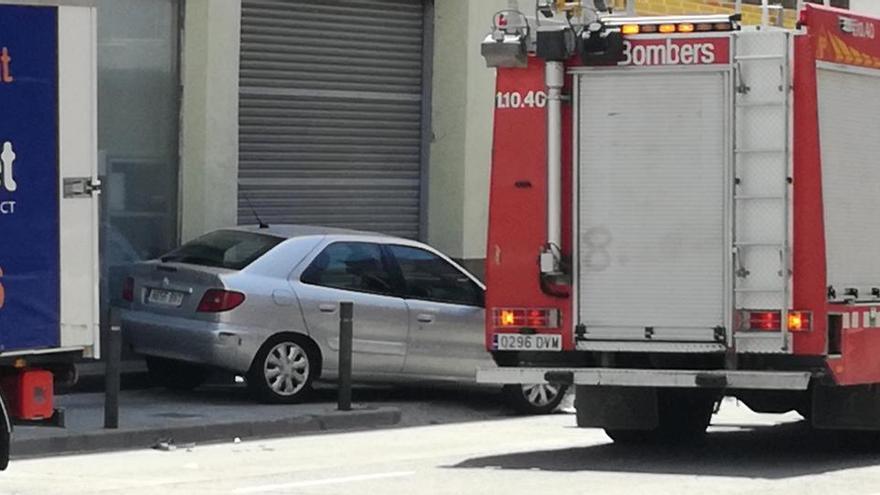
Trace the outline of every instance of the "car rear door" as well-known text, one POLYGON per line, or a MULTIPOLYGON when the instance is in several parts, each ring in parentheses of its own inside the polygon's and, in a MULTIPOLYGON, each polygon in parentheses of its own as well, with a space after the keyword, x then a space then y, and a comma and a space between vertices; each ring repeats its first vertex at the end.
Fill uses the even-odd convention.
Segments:
POLYGON ((419 247, 393 244, 386 246, 386 250, 394 261, 402 279, 403 293, 409 313, 409 336, 404 371, 408 374, 439 378, 475 380, 476 368, 490 364, 489 356, 483 347, 484 317, 483 297, 484 289, 462 270, 437 254, 419 247))
POLYGON ((338 369, 339 327, 339 302, 352 301, 354 305, 353 338, 353 367, 355 378, 360 373, 396 373, 402 370, 406 353, 408 326, 408 311, 403 299, 394 294, 394 285, 388 271, 389 267, 377 243, 338 241, 326 245, 301 274, 296 285, 296 291, 302 306, 303 314, 310 334, 326 352, 324 357, 324 369, 332 372, 338 369))

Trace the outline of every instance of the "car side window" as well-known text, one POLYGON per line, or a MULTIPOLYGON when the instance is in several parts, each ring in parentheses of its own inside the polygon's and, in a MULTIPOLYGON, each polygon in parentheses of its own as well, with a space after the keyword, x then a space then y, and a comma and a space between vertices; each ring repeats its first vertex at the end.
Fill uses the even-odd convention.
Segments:
POLYGON ((357 242, 337 242, 328 246, 317 256, 303 273, 300 280, 304 283, 339 289, 382 294, 388 294, 392 292, 392 282, 383 262, 380 248, 377 244, 357 242))
POLYGON ((444 259, 429 251, 409 246, 392 245, 388 247, 400 268, 405 284, 405 297, 409 298, 475 306, 483 306, 483 289, 461 271, 444 259))

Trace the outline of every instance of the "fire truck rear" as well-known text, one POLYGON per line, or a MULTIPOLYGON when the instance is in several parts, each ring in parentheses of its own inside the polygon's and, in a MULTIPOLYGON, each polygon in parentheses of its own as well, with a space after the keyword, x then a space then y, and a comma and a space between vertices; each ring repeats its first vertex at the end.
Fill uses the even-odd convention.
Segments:
POLYGON ((556 382, 575 386, 578 426, 604 428, 615 441, 688 438, 703 433, 721 396, 735 396, 760 413, 797 410, 817 428, 880 430, 880 217, 875 210, 880 193, 880 51, 880 21, 850 11, 806 4, 795 30, 773 26, 774 11, 764 3, 764 26, 742 27, 738 14, 650 17, 596 13, 591 2, 538 1, 537 18, 528 18, 516 11, 500 11, 481 51, 497 76, 488 248, 486 344, 500 368, 480 371, 479 381, 494 383, 556 382))

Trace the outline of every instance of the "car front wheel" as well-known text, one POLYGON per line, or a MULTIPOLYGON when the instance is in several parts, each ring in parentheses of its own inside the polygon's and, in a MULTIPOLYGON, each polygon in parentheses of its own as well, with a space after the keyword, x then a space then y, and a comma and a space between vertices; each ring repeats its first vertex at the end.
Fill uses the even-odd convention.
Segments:
POLYGON ((510 405, 518 412, 522 414, 538 415, 551 413, 555 411, 563 399, 568 386, 561 384, 548 383, 537 384, 505 385, 504 392, 510 405))
POLYGON ((317 367, 316 358, 308 345, 299 336, 283 335, 268 340, 257 353, 248 375, 248 386, 259 400, 270 403, 299 403, 311 392, 312 384, 317 367))

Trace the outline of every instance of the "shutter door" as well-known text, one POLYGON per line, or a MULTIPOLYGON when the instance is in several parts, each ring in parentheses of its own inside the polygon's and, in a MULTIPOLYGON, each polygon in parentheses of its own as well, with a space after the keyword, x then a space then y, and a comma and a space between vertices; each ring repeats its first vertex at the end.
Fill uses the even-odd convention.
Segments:
POLYGON ((423 3, 419 0, 335 0, 329 3, 300 0, 243 0, 240 89, 239 223, 255 223, 250 204, 267 223, 295 223, 354 228, 415 238, 419 236, 423 38, 423 3))
POLYGON ((579 104, 581 109, 579 183, 579 304, 581 321, 586 325, 588 339, 645 340, 647 327, 652 328, 654 341, 715 341, 713 327, 724 326, 725 272, 724 198, 725 194, 725 78, 721 72, 631 72, 613 71, 588 73, 580 78, 579 104), (644 88, 663 88, 663 98, 644 88))
POLYGON ((880 154, 880 101, 874 96, 880 93, 880 71, 856 69, 850 71, 836 67, 818 69, 818 104, 821 151, 823 204, 825 208, 825 233, 827 268, 827 284, 834 287, 841 298, 846 288, 856 288, 863 297, 870 297, 872 289, 880 284, 880 266, 877 262, 877 247, 880 242, 877 216, 877 206, 880 195, 880 168, 876 165, 880 154))

